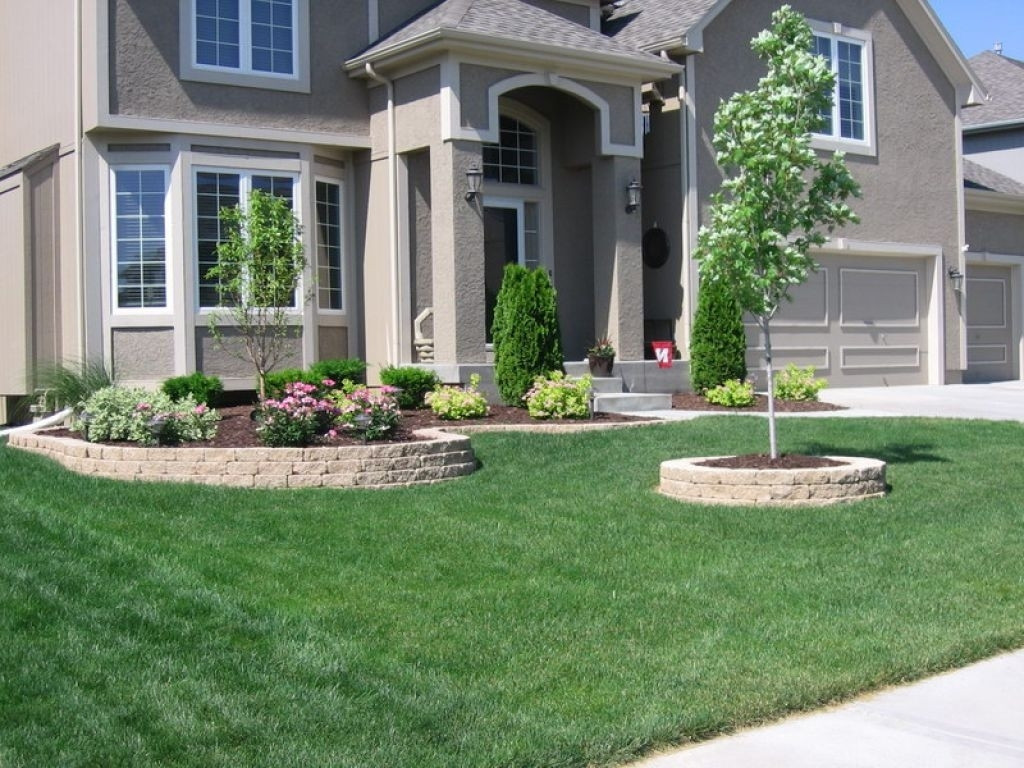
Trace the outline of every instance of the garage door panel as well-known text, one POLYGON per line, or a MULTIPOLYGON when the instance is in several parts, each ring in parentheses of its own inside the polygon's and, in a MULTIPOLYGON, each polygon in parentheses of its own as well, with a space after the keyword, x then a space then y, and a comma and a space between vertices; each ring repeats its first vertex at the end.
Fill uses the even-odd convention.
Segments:
POLYGON ((920 285, 917 272, 892 269, 872 269, 844 268, 840 271, 840 322, 843 327, 869 326, 874 327, 920 327, 919 304, 920 285))
POLYGON ((921 364, 921 350, 919 346, 877 346, 842 347, 840 351, 841 368, 845 370, 882 369, 918 369, 921 364))
POLYGON ((1007 283, 1004 279, 972 278, 967 281, 969 299, 967 306, 967 325, 973 328, 998 329, 1007 328, 1008 314, 1006 304, 1006 295, 1007 283))
MULTIPOLYGON (((773 348, 773 366, 780 370, 791 363, 801 367, 814 366, 816 371, 823 372, 828 371, 830 364, 830 358, 828 346, 820 347, 784 348, 773 348)), ((746 363, 749 370, 762 369, 766 364, 763 346, 749 347, 746 356, 746 363)))
POLYGON ((806 282, 792 290, 792 302, 784 302, 773 321, 773 325, 778 328, 795 327, 814 327, 825 328, 828 324, 829 305, 827 285, 829 269, 825 268, 811 274, 806 282))
POLYGON ((981 365, 1001 365, 1008 362, 1008 347, 1004 345, 995 344, 997 345, 968 345, 968 366, 981 365))
POLYGON ((1012 315, 1012 271, 1009 266, 985 265, 968 265, 965 283, 967 345, 967 369, 963 377, 966 382, 986 382, 1018 379, 1012 315))

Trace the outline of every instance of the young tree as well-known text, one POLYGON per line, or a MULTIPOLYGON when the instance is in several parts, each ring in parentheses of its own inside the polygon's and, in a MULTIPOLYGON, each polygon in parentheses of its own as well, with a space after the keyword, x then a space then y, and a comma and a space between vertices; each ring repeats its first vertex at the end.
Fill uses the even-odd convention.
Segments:
POLYGON ((811 133, 823 127, 823 116, 831 107, 834 77, 827 62, 813 52, 814 35, 802 16, 785 5, 774 14, 772 27, 752 40, 752 48, 767 64, 768 71, 754 90, 733 95, 716 113, 714 142, 718 162, 727 175, 720 192, 713 196, 709 223, 700 231, 697 255, 703 280, 728 286, 741 308, 754 316, 764 338, 769 401, 770 456, 778 459, 770 324, 783 300, 790 300, 790 288, 804 282, 817 265, 809 251, 823 244, 834 228, 859 220, 846 201, 860 194, 859 186, 850 174, 841 153, 821 159, 811 147, 811 133))
POLYGON ((220 217, 228 233, 228 239, 217 246, 218 263, 207 271, 206 276, 217 280, 222 310, 210 317, 209 329, 219 345, 231 354, 252 363, 255 369, 261 399, 266 396, 266 375, 287 355, 289 339, 301 333, 301 326, 294 326, 290 317, 296 301, 296 289, 305 264, 304 250, 299 238, 300 226, 286 199, 254 189, 245 205, 221 209, 220 217), (220 323, 224 317, 229 318, 242 341, 242 349, 226 344, 224 330, 220 323))
POLYGON ((746 358, 746 336, 739 307, 729 287, 719 282, 709 281, 700 286, 690 342, 690 385, 695 392, 702 393, 731 380, 743 380, 747 377, 746 358))
POLYGON ((531 270, 515 264, 505 266, 502 285, 497 298, 492 329, 496 382, 500 395, 506 404, 523 408, 523 398, 537 376, 561 370, 563 361, 555 291, 544 269, 531 270))

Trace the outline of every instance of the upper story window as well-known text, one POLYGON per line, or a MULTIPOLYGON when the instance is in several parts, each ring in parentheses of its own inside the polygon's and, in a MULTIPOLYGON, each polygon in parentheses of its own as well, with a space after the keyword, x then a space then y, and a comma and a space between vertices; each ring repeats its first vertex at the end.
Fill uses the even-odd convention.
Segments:
POLYGON ((161 166, 135 166, 112 168, 113 225, 112 242, 114 269, 114 304, 117 309, 144 310, 168 307, 166 211, 168 169, 161 166))
POLYGON ((503 115, 500 118, 499 144, 487 143, 482 146, 483 178, 501 183, 534 185, 538 183, 538 152, 536 132, 530 127, 516 119, 503 115))
POLYGON ((341 208, 341 184, 334 182, 317 180, 315 186, 316 210, 316 238, 319 309, 344 310, 343 299, 342 229, 341 208))
POLYGON ((815 52, 828 61, 835 78, 831 110, 823 112, 824 126, 816 135, 815 146, 869 154, 874 154, 873 87, 871 40, 868 34, 829 24, 829 29, 843 31, 824 31, 824 25, 815 24, 815 52))
POLYGON ((182 58, 181 79, 309 92, 308 59, 308 0, 180 0, 182 32, 181 40, 182 58))

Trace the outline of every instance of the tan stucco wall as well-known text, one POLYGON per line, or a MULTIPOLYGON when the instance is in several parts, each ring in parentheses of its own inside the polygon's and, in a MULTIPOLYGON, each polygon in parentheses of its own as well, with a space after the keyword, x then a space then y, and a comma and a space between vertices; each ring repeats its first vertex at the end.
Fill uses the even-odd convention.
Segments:
POLYGON ((1011 214, 968 210, 966 218, 967 234, 967 241, 972 252, 985 252, 1006 255, 1024 255, 1024 214, 1017 215, 1011 214))
POLYGON ((178 2, 152 2, 148 0, 110 0, 109 37, 114 42, 110 65, 110 110, 112 114, 321 132, 365 135, 367 111, 365 83, 349 78, 342 68, 343 61, 365 47, 369 39, 365 2, 336 3, 331 0, 310 0, 311 93, 299 93, 198 82, 182 81, 177 78, 180 62, 178 2))
MULTIPOLYGON (((954 90, 896 3, 883 0, 866 0, 854 4, 840 0, 794 0, 793 7, 818 21, 837 22, 872 33, 874 49, 874 78, 878 157, 847 155, 848 162, 864 193, 853 205, 862 222, 836 235, 869 241, 940 245, 947 263, 957 264, 959 255, 956 159, 958 140, 955 123, 956 102, 954 90)), ((705 53, 696 57, 696 106, 698 126, 698 192, 703 207, 722 180, 711 145, 713 117, 721 97, 752 87, 764 69, 749 48, 749 40, 770 24, 770 16, 778 4, 772 0, 749 0, 729 5, 704 33, 705 53)), ((959 314, 952 291, 945 291, 946 369, 961 368, 959 314)))
POLYGON ((174 372, 174 330, 170 328, 120 328, 112 330, 112 350, 114 375, 117 379, 123 381, 155 381, 172 376, 174 372))
POLYGON ((331 359, 349 358, 349 333, 348 328, 335 326, 318 326, 318 359, 322 360, 331 359))

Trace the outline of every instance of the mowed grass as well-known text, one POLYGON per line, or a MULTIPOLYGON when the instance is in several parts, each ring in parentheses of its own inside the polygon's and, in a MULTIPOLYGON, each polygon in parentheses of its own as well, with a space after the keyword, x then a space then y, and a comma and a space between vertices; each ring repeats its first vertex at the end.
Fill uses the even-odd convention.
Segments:
POLYGON ((766 422, 750 417, 708 417, 691 423, 577 435, 484 434, 472 438, 482 466, 474 476, 431 487, 382 491, 247 491, 152 484, 129 485, 74 476, 39 458, 0 447, 0 766, 356 766, 396 768, 613 765, 665 745, 693 740, 934 672, 1024 644, 1024 426, 1013 424, 919 420, 785 419, 780 427, 783 450, 877 456, 889 461, 890 496, 881 500, 816 510, 708 508, 677 503, 655 494, 659 462, 672 457, 764 450, 766 422))

